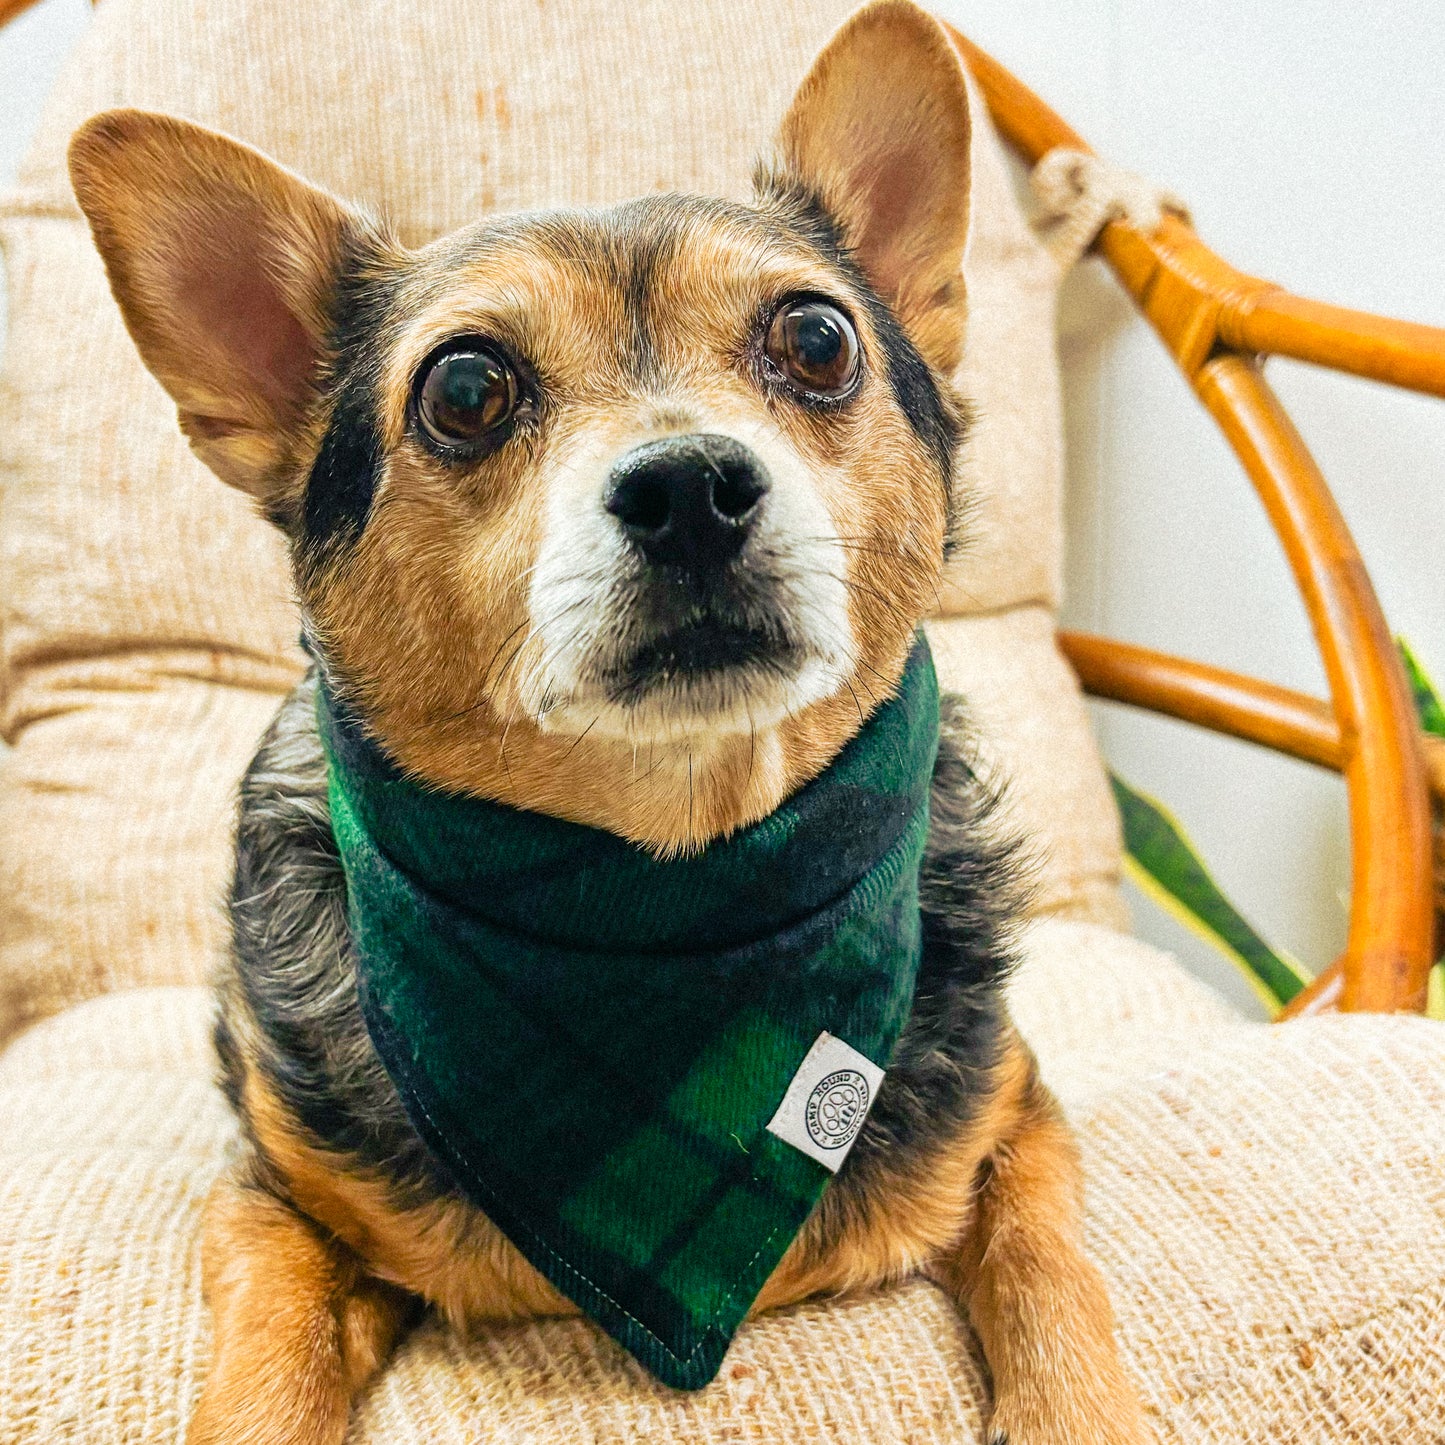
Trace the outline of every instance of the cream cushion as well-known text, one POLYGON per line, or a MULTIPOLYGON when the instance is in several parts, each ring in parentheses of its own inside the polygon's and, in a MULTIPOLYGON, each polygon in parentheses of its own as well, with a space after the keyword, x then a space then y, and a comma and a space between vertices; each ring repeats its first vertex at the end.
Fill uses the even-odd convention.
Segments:
MULTIPOLYGON (((1164 956, 1095 925, 1047 921, 1035 928, 1015 990, 1016 1006, 1079 1129, 1087 1176, 1089 1249, 1110 1280, 1122 1349, 1165 1445, 1434 1445, 1445 1422, 1445 1180, 1445 1026, 1412 1019, 1324 1019, 1279 1027, 1239 1023, 1164 956), (1056 1005, 1085 970, 1103 983, 1066 1011, 1056 1005)), ((199 1208, 236 1129, 209 1078, 207 991, 192 987, 127 991, 78 1006, 22 1034, 0 1063, 0 1441, 137 1445, 176 1441, 202 1379, 210 1341, 197 1270, 199 1208)), ((716 1383, 697 1395, 662 1389, 587 1323, 553 1322, 483 1331, 466 1340, 432 1319, 416 1329, 358 1404, 350 1445, 697 1445, 748 1440, 773 1445, 952 1445, 980 1439, 988 1402, 979 1356, 955 1309, 932 1285, 917 1282, 865 1298, 800 1307, 743 1328, 716 1383)))
MULTIPOLYGON (((357 4, 352 0, 107 0, 52 100, 15 194, 0 211, 10 293, 10 332, 0 387, 0 688, 9 753, 0 776, 0 1032, 117 986, 199 981, 219 946, 234 783, 301 662, 281 543, 243 501, 195 463, 178 433, 172 406, 135 356, 68 188, 62 159, 70 132, 93 111, 124 104, 167 110, 237 134, 337 192, 382 210, 416 243, 495 211, 556 204, 595 204, 670 187, 738 196, 809 60, 850 8, 849 0, 663 0, 482 4, 467 0, 357 4)), ((1076 686, 1053 646, 1053 613, 1059 568, 1060 406, 1052 330, 1057 273, 1015 205, 997 141, 975 96, 973 233, 965 271, 973 319, 961 380, 980 417, 964 467, 972 540, 943 594, 951 618, 934 626, 944 681, 968 688, 985 757, 1010 784, 1010 805, 1040 858, 1042 911, 1119 922, 1117 823, 1076 686)))

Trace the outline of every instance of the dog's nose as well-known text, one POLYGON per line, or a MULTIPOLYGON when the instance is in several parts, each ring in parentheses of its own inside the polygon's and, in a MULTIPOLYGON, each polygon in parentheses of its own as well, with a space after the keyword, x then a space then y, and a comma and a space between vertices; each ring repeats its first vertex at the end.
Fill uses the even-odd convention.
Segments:
POLYGON ((611 475, 604 505, 619 521, 625 533, 650 562, 703 570, 724 564, 739 553, 757 517, 769 483, 762 462, 743 444, 721 435, 697 434, 664 438, 636 448, 618 461, 611 475))

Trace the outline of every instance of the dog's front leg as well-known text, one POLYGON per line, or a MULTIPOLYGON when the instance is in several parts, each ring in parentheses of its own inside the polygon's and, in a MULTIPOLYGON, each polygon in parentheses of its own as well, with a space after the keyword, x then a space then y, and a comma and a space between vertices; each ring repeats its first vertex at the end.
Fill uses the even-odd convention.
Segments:
POLYGON ((409 1298, 400 1291, 365 1275, 356 1256, 286 1204, 259 1188, 223 1177, 210 1195, 203 1226, 202 1263, 204 1290, 214 1318, 213 1364, 187 1435, 187 1445, 342 1445, 353 1396, 387 1358, 409 1309, 409 1298))
POLYGON ((1113 1313, 1102 1277, 1084 1254, 1081 1168, 1076 1146, 1056 1102, 1040 1080, 1023 1044, 1015 1043, 1027 1068, 1010 1122, 984 1168, 971 1223, 958 1251, 940 1263, 936 1274, 964 1305, 981 1342, 993 1380, 994 1406, 989 1445, 1152 1445, 1156 1438, 1119 1360, 1113 1335, 1113 1313))

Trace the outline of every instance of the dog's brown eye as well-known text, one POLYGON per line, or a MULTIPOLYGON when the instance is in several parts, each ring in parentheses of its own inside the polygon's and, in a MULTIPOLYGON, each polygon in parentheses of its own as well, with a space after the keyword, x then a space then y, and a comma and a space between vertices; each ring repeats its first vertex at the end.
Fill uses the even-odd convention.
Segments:
POLYGON ((815 395, 836 398, 850 390, 859 371, 859 347, 857 335, 849 318, 837 307, 820 300, 800 300, 787 303, 773 316, 766 339, 766 352, 773 365, 798 388, 815 395))
POLYGON ((446 446, 468 446, 491 438, 512 419, 517 407, 517 378, 511 366, 495 352, 477 343, 462 343, 434 358, 424 369, 416 395, 416 410, 421 426, 432 439, 446 446))

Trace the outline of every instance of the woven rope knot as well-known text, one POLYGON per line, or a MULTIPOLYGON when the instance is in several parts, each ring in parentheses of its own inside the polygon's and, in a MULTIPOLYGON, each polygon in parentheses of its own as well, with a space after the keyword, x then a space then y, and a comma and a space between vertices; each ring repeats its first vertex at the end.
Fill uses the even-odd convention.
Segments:
POLYGON ((1146 233, 1158 228, 1166 211, 1188 218, 1187 208, 1176 196, 1145 178, 1092 154, 1060 147, 1049 151, 1034 168, 1029 179, 1042 211, 1034 226, 1040 238, 1064 271, 1071 268, 1082 256, 1105 225, 1114 219, 1125 220, 1146 233))

